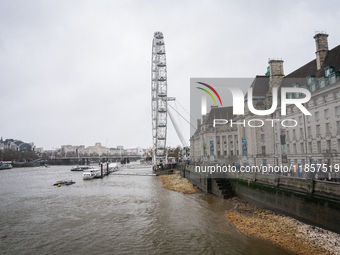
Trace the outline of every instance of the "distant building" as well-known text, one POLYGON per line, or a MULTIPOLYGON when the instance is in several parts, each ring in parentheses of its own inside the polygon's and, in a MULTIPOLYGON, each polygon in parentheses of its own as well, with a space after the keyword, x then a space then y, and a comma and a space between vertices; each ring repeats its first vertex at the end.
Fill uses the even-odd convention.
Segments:
POLYGON ((44 153, 44 151, 43 147, 38 147, 40 148, 36 148, 36 152, 40 153, 44 153))
POLYGON ((1 143, 0 148, 8 150, 17 151, 27 151, 31 150, 34 151, 35 149, 34 143, 26 143, 20 140, 11 139, 7 139, 1 143))
POLYGON ((145 150, 140 147, 135 147, 137 148, 130 148, 125 150, 125 153, 128 155, 138 155, 143 156, 145 152, 145 150))

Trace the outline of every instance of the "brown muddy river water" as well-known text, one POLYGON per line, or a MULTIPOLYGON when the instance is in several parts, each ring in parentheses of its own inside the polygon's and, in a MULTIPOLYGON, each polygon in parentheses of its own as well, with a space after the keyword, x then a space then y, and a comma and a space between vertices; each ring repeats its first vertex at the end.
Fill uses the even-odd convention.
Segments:
MULTIPOLYGON (((235 206, 229 201, 202 193, 186 195, 172 191, 162 189, 160 179, 155 176, 121 175, 111 175, 102 179, 82 180, 82 172, 70 172, 71 166, 52 166, 48 168, 18 168, 0 171, 0 254, 273 254, 277 255, 290 254, 273 245, 269 242, 246 236, 238 231, 224 216, 225 212, 235 206), (58 187, 53 185, 57 180, 71 179, 77 183, 72 185, 58 187)), ((123 169, 122 173, 152 173, 151 167, 138 169, 123 169)))

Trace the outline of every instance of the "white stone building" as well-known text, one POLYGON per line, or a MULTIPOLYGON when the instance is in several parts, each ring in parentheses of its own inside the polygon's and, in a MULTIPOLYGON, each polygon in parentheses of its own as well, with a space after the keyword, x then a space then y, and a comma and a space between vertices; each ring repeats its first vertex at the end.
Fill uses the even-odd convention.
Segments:
MULTIPOLYGON (((295 105, 287 105, 287 116, 281 116, 280 95, 277 108, 273 114, 262 116, 252 114, 249 110, 247 104, 247 94, 245 98, 245 115, 241 117, 232 116, 232 107, 213 107, 207 115, 203 116, 203 124, 198 119, 197 130, 191 138, 191 157, 194 162, 225 160, 227 164, 269 165, 319 163, 330 165, 340 164, 340 45, 329 51, 328 47, 327 34, 320 33, 315 35, 316 49, 316 58, 286 76, 283 74, 283 60, 269 60, 269 72, 264 76, 256 76, 251 86, 253 90, 253 104, 255 109, 260 110, 270 109, 273 101, 272 88, 277 87, 279 96, 283 87, 301 87, 307 89, 311 92, 311 99, 304 105, 312 115, 307 117, 295 105), (212 127, 213 118, 229 119, 233 118, 236 122, 245 121, 245 123, 252 119, 263 121, 264 125, 256 128, 240 125, 232 126, 227 125, 212 127), (285 127, 280 123, 286 119, 296 120, 296 127, 285 127), (285 146, 282 147, 280 135, 284 131, 285 136, 285 146), (241 144, 245 141, 246 149, 245 155, 241 144), (281 157, 283 150, 285 150, 285 156, 281 157)), ((289 93, 286 98, 304 98, 303 94, 289 93)))

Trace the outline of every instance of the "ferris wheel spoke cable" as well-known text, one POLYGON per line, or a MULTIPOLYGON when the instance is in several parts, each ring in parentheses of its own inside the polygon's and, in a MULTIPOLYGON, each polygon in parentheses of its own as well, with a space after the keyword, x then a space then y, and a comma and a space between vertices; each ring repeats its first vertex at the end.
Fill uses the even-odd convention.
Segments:
POLYGON ((177 110, 173 108, 175 107, 172 107, 169 103, 168 106, 169 106, 180 116, 190 125, 194 128, 196 129, 196 127, 194 126, 184 117, 177 111, 175 111, 177 110))
POLYGON ((195 120, 186 109, 182 106, 178 100, 175 101, 183 108, 183 109, 190 117, 194 122, 195 120))

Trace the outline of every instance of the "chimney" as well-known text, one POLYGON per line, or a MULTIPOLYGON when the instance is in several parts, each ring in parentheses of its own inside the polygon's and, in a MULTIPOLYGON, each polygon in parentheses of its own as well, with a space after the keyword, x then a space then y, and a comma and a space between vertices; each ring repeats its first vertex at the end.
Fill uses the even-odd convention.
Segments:
POLYGON ((314 36, 314 37, 316 45, 316 56, 317 70, 319 70, 321 68, 327 54, 328 50, 328 38, 327 40, 328 34, 323 33, 319 33, 314 36))
POLYGON ((208 114, 204 114, 206 115, 202 115, 202 119, 203 123, 205 123, 208 117, 208 114))
POLYGON ((201 124, 201 119, 197 119, 197 128, 199 131, 201 124))
POLYGON ((283 60, 279 60, 271 59, 273 60, 269 60, 270 72, 270 87, 279 87, 284 76, 283 65, 283 60))

